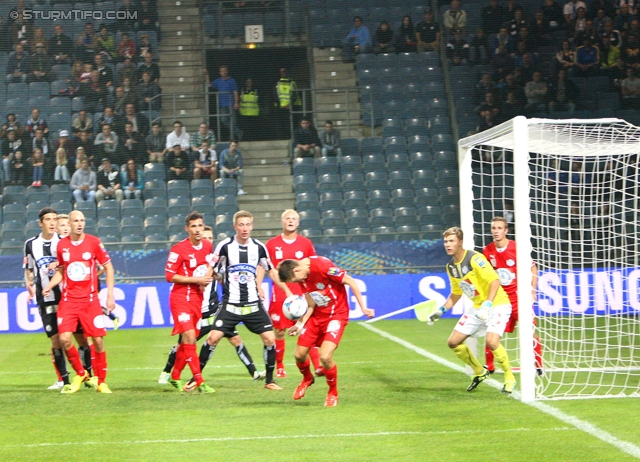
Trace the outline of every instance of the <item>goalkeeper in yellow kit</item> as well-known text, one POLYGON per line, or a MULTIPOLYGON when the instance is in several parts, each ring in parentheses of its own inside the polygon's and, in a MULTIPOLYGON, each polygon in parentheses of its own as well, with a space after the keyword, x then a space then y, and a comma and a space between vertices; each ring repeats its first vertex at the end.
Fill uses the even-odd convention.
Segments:
POLYGON ((464 294, 473 301, 473 307, 467 309, 456 325, 448 340, 448 345, 461 360, 473 369, 472 381, 466 391, 471 391, 489 376, 489 371, 484 368, 464 342, 470 335, 481 336, 486 335, 486 344, 493 352, 495 360, 504 371, 504 380, 503 393, 510 393, 514 390, 516 381, 510 367, 507 351, 500 342, 511 313, 511 307, 508 296, 501 286, 499 277, 482 253, 463 249, 463 231, 457 227, 451 227, 443 233, 445 251, 453 258, 446 266, 451 285, 451 292, 443 306, 437 309, 429 315, 429 322, 433 323, 447 310, 453 307, 464 294))

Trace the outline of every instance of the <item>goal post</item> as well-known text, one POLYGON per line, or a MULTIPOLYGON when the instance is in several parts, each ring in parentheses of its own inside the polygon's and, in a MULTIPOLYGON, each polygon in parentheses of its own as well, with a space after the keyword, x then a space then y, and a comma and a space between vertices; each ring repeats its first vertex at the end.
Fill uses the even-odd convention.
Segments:
POLYGON ((564 120, 530 119, 520 116, 502 124, 459 141, 461 227, 465 235, 465 247, 481 251, 491 240, 490 223, 493 216, 506 216, 510 229, 509 238, 518 242, 516 271, 519 322, 516 331, 503 337, 513 367, 518 372, 522 400, 640 396, 640 282, 639 187, 640 129, 620 119, 564 120), (539 281, 534 301, 531 266, 534 261, 539 271, 539 281), (538 337, 542 348, 541 358, 532 348, 538 337), (542 365, 543 375, 536 373, 542 365))

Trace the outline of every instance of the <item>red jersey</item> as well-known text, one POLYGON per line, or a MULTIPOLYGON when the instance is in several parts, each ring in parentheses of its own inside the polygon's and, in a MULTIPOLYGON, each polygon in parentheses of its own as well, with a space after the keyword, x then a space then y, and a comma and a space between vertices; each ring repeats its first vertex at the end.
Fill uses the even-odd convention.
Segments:
POLYGON ((497 249, 494 242, 487 245, 483 252, 485 256, 496 271, 500 279, 501 284, 509 297, 513 304, 516 299, 517 295, 516 266, 516 242, 509 239, 507 246, 502 249, 497 249))
MULTIPOLYGON (((315 249, 311 240, 298 234, 293 241, 286 241, 281 234, 271 239, 266 243, 268 253, 274 267, 277 267, 280 262, 288 259, 297 260, 301 260, 308 257, 316 255, 315 249)), ((271 299, 274 303, 277 300, 284 301, 287 294, 274 284, 271 299)), ((301 287, 295 283, 287 283, 293 294, 302 295, 301 287)))
POLYGON ((349 317, 349 307, 346 288, 343 283, 345 277, 347 273, 338 267, 330 260, 324 257, 317 256, 310 257, 310 271, 306 280, 299 283, 304 293, 309 295, 315 301, 317 305, 312 316, 329 317, 348 321, 349 317))
MULTIPOLYGON (((209 240, 202 239, 197 247, 193 245, 188 238, 172 246, 169 253, 165 270, 166 281, 171 282, 173 276, 177 274, 187 277, 201 277, 206 275, 209 264, 209 257, 212 253, 212 244, 209 240)), ((191 301, 195 296, 195 301, 202 303, 203 294, 198 284, 176 284, 174 283, 171 288, 171 297, 184 297, 184 300, 191 301)))
POLYGON ((93 235, 85 234, 82 241, 72 241, 68 236, 60 240, 57 247, 57 258, 64 270, 64 283, 62 296, 64 300, 80 301, 80 300, 92 302, 98 295, 97 263, 103 266, 110 262, 110 257, 99 238, 93 235))

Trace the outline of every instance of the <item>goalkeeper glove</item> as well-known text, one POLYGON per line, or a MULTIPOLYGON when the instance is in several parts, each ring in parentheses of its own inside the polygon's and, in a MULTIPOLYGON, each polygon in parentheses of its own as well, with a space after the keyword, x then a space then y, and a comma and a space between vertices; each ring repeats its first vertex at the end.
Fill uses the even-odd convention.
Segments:
POLYGON ((487 300, 481 304, 481 306, 476 312, 475 317, 483 321, 487 321, 489 318, 491 314, 492 310, 492 301, 487 300))
POLYGON ((439 308, 438 308, 431 313, 428 317, 427 322, 428 325, 433 325, 435 321, 436 321, 446 312, 446 308, 443 306, 439 308))

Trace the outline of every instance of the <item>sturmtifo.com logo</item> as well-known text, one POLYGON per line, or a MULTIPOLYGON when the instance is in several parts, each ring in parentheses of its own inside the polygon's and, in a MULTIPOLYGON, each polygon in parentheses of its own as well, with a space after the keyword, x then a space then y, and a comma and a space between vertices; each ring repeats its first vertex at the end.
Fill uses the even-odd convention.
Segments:
MULTIPOLYGON (((123 11, 109 10, 105 11, 99 10, 82 10, 74 9, 65 11, 61 10, 49 10, 23 9, 23 19, 28 20, 92 20, 96 21, 109 20, 137 20, 137 11, 123 11)), ((13 10, 9 13, 9 17, 13 20, 17 19, 19 14, 17 10, 13 10)))

